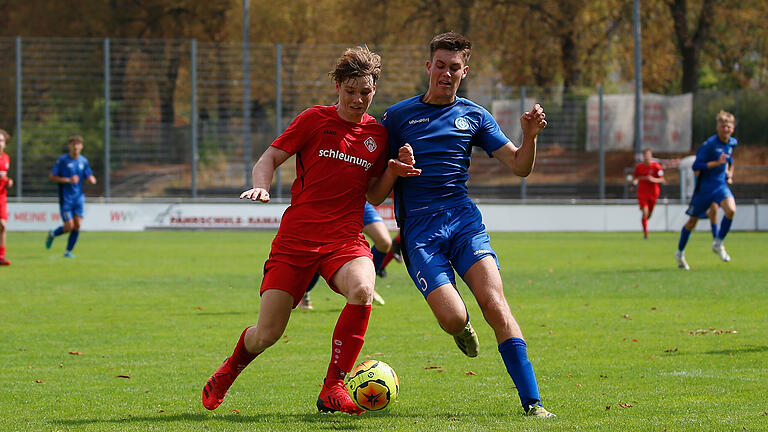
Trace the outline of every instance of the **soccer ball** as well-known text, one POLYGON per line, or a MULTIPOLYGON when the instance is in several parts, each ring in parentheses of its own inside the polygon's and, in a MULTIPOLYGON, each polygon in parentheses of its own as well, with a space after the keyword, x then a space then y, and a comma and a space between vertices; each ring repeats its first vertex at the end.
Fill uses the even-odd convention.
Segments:
POLYGON ((399 389, 399 380, 394 370, 387 364, 381 361, 375 360, 367 360, 357 366, 347 375, 346 386, 349 393, 352 399, 360 408, 370 411, 375 411, 382 410, 398 397, 399 389))

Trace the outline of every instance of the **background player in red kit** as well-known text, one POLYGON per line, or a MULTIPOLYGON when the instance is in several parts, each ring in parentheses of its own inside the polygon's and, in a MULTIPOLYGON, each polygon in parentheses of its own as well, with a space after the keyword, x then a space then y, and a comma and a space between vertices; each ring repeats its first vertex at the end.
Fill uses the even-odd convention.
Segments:
POLYGON ((9 214, 7 204, 7 192, 8 188, 13 186, 13 179, 8 176, 10 165, 10 158, 4 151, 10 136, 5 130, 0 129, 0 266, 8 266, 12 262, 5 260, 6 232, 7 221, 9 214))
POLYGON ((421 171, 413 168, 413 150, 407 145, 400 149, 397 160, 387 160, 387 131, 366 112, 374 96, 381 67, 380 57, 363 46, 346 50, 330 74, 335 82, 338 100, 335 106, 315 106, 302 112, 262 155, 252 169, 253 188, 241 194, 241 199, 269 202, 269 190, 275 169, 295 153, 297 177, 291 188, 291 205, 286 209, 266 263, 261 288, 261 303, 257 324, 243 331, 233 353, 216 371, 204 386, 202 400, 205 407, 212 410, 218 407, 235 378, 251 361, 281 337, 287 325, 292 309, 296 307, 315 273, 322 275, 332 289, 346 297, 347 302, 338 319, 331 342, 331 359, 317 405, 320 412, 340 411, 358 415, 363 411, 350 399, 342 379, 352 368, 362 347, 371 309, 375 279, 375 274, 370 247, 361 233, 364 201, 380 204, 390 191, 397 177, 418 175, 421 171))
POLYGON ((657 162, 652 160, 653 155, 650 148, 646 148, 642 150, 643 161, 635 166, 633 184, 637 186, 637 196, 642 215, 641 219, 644 236, 644 238, 648 239, 648 220, 651 216, 657 200, 660 194, 660 188, 659 184, 665 182, 662 166, 657 162))

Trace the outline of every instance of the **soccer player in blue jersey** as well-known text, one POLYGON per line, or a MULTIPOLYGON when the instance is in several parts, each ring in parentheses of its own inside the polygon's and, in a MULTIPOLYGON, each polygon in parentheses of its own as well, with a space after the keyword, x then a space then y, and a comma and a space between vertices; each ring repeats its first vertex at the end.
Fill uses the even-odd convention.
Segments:
POLYGON ((505 165, 516 175, 527 176, 533 169, 537 136, 546 127, 545 114, 539 103, 520 117, 524 135, 522 145, 518 148, 502 133, 496 121, 486 109, 456 94, 462 80, 468 74, 471 42, 460 34, 450 32, 437 35, 430 43, 430 59, 425 63, 430 82, 427 92, 395 104, 385 112, 382 122, 389 131, 390 155, 407 143, 413 148, 417 168, 423 169, 419 177, 398 179, 395 188, 395 212, 401 231, 402 255, 410 275, 435 315, 442 329, 453 336, 460 349, 469 357, 477 356, 478 339, 470 323, 466 306, 456 288, 454 269, 468 285, 489 324, 494 330, 500 354, 517 389, 526 414, 535 417, 556 417, 542 407, 532 363, 528 360, 526 342, 505 298, 496 254, 492 248, 479 210, 469 197, 466 184, 473 147, 478 147, 505 165))
POLYGON ((68 141, 69 152, 59 157, 49 176, 50 181, 58 184, 58 192, 60 211, 63 225, 48 232, 45 243, 46 248, 50 249, 55 237, 70 232, 64 257, 73 258, 72 251, 77 241, 84 214, 85 197, 82 186, 86 181, 95 185, 97 181, 89 165, 88 159, 81 155, 83 147, 83 139, 79 136, 69 136, 68 141))
POLYGON ((678 245, 678 249, 675 254, 678 268, 686 270, 690 268, 684 256, 684 251, 690 235, 700 218, 705 218, 712 203, 716 203, 724 210, 724 216, 713 242, 712 249, 724 262, 729 262, 731 258, 726 251, 723 242, 730 229, 736 210, 736 204, 733 194, 727 185, 732 182, 733 170, 733 151, 738 142, 732 135, 735 129, 735 116, 731 113, 720 110, 716 118, 717 122, 716 134, 708 138, 697 151, 696 158, 692 166, 693 170, 698 172, 695 189, 686 213, 690 217, 681 231, 678 245))

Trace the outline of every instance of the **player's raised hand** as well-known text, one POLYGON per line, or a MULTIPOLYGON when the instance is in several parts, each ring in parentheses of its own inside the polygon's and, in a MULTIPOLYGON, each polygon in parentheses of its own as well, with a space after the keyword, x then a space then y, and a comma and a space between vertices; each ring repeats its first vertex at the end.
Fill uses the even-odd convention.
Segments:
POLYGON ((397 175, 403 177, 411 177, 420 175, 421 169, 414 168, 415 160, 413 150, 411 146, 406 142, 398 151, 398 159, 390 159, 388 162, 388 167, 397 175))
POLYGON ((546 127, 547 123, 545 119, 546 115, 541 105, 537 103, 533 106, 532 110, 523 114, 520 120, 521 125, 524 135, 534 137, 536 136, 546 127))
POLYGON ((269 193, 266 189, 260 188, 253 188, 244 192, 240 195, 240 199, 249 199, 253 201, 260 201, 266 203, 270 201, 270 197, 269 193))

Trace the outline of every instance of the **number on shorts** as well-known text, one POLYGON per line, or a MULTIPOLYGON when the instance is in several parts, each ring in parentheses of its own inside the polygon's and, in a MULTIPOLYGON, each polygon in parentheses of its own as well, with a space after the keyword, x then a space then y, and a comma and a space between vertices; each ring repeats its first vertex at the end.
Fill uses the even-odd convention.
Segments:
POLYGON ((420 286, 420 289, 424 292, 426 292, 428 288, 428 284, 426 280, 422 277, 420 275, 421 271, 417 272, 417 279, 420 286))

